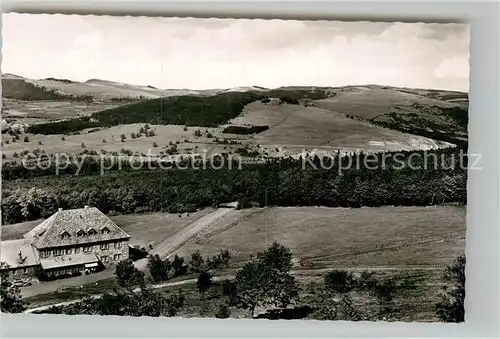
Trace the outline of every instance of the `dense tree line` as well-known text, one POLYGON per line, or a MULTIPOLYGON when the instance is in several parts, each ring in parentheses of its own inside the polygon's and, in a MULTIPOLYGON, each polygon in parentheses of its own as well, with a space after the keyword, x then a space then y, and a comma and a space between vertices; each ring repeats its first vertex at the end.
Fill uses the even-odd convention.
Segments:
POLYGON ((86 118, 69 119, 64 121, 38 124, 29 127, 27 132, 37 134, 63 134, 79 131, 86 128, 92 127, 113 126, 121 124, 141 123, 146 122, 153 124, 169 124, 191 126, 216 127, 239 115, 247 104, 270 96, 287 98, 287 100, 294 103, 303 98, 320 99, 327 97, 323 90, 273 90, 264 92, 235 92, 223 93, 211 96, 200 96, 186 95, 147 100, 136 103, 124 105, 91 114, 91 121, 86 118))
POLYGON ((377 125, 399 131, 412 134, 465 146, 467 137, 468 117, 468 110, 458 107, 442 107, 434 106, 428 107, 413 103, 412 107, 421 111, 421 114, 404 113, 400 114, 394 112, 379 116, 368 121, 377 125))
POLYGON ((228 126, 223 129, 222 133, 233 134, 242 134, 240 135, 256 134, 260 133, 269 129, 269 126, 265 125, 266 126, 238 126, 230 125, 232 126, 228 126))
POLYGON ((108 125, 102 122, 98 121, 92 120, 88 117, 83 117, 79 118, 76 118, 58 121, 31 125, 26 128, 26 133, 39 134, 68 134, 74 132, 80 131, 84 129, 98 127, 107 127, 108 125))
POLYGON ((105 213, 114 212, 126 214, 150 211, 185 212, 238 200, 242 205, 273 206, 310 206, 349 207, 396 205, 401 206, 425 206, 450 202, 466 203, 467 157, 454 147, 430 152, 423 151, 381 154, 377 155, 361 154, 331 158, 307 157, 303 160, 290 158, 272 160, 262 164, 244 164, 239 170, 235 164, 230 168, 226 163, 220 170, 209 166, 202 170, 193 168, 150 169, 134 170, 130 168, 100 173, 99 162, 91 163, 77 175, 45 176, 19 180, 3 180, 2 221, 7 224, 48 217, 59 208, 80 208, 86 205, 95 206, 105 213), (410 160, 414 168, 408 167, 410 160))

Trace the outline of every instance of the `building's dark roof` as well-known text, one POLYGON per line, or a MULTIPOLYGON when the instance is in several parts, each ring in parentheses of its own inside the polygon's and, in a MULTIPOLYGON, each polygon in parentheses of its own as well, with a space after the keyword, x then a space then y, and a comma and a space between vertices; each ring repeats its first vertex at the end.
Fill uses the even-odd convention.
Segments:
POLYGON ((40 259, 40 263, 43 269, 48 269, 59 268, 69 266, 81 265, 90 263, 94 263, 98 262, 97 257, 93 254, 78 253, 78 254, 65 255, 47 258, 40 259))
POLYGON ((24 235, 24 239, 30 239, 35 247, 39 249, 63 246, 67 246, 97 242, 130 238, 130 236, 126 233, 97 208, 93 207, 85 207, 87 208, 68 210, 60 210, 24 235), (90 230, 95 230, 95 235, 88 235, 90 230), (83 236, 76 235, 80 230, 84 232, 83 236), (65 236, 65 232, 69 233, 69 237, 65 236))
POLYGON ((31 242, 27 239, 20 239, 16 240, 1 241, 0 247, 0 263, 2 263, 2 269, 4 268, 3 265, 6 264, 11 268, 15 268, 31 266, 38 264, 38 257, 35 249, 31 246, 31 242))

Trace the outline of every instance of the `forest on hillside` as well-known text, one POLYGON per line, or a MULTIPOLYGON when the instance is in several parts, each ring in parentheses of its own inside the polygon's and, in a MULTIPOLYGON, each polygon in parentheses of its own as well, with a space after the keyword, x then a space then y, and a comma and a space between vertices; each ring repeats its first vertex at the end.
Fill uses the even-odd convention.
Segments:
POLYGON ((59 208, 80 208, 85 205, 96 206, 105 213, 111 212, 128 214, 151 211, 185 212, 238 200, 241 206, 309 206, 352 207, 394 205, 399 206, 424 206, 452 202, 466 203, 467 157, 461 148, 448 148, 439 150, 380 154, 377 158, 368 154, 341 156, 337 158, 275 159, 262 164, 244 164, 239 170, 235 164, 226 163, 221 169, 208 167, 202 170, 193 166, 165 169, 158 166, 151 169, 134 170, 132 165, 125 162, 120 169, 110 170, 101 175, 99 161, 91 158, 85 158, 86 164, 76 176, 77 166, 69 167, 58 176, 54 175, 55 169, 40 170, 28 170, 20 166, 2 168, 2 223, 7 224, 48 217, 59 208))

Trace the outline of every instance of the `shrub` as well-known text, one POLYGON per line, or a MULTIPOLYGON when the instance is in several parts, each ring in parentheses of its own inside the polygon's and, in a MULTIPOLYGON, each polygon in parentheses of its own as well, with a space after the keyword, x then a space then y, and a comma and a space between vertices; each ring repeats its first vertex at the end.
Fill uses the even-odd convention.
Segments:
POLYGON ((298 105, 299 103, 297 99, 291 97, 285 96, 281 97, 280 96, 280 101, 286 103, 294 105, 298 105))
POLYGON ((27 136, 24 137, 24 142, 29 142, 29 137, 27 136))
POLYGON ((133 263, 132 259, 128 259, 119 262, 116 267, 115 273, 117 280, 118 284, 123 287, 127 287, 129 288, 137 286, 144 286, 144 273, 136 268, 133 263))
POLYGON ((210 288, 213 284, 213 278, 211 274, 209 272, 205 271, 201 271, 198 276, 197 281, 197 287, 199 292, 202 296, 203 300, 205 294, 210 288))
POLYGON ((136 261, 147 257, 148 255, 148 251, 143 247, 137 245, 133 247, 130 247, 129 250, 129 257, 132 261, 136 261))
POLYGON ((172 267, 174 271, 174 277, 180 276, 186 274, 187 272, 187 265, 184 264, 184 258, 180 257, 176 254, 172 262, 172 267))
POLYGON ((215 317, 220 319, 229 318, 231 314, 230 310, 228 306, 224 304, 223 304, 219 306, 219 310, 218 311, 215 315, 215 317))
POLYGON ((356 285, 356 280, 354 277, 352 272, 348 272, 343 270, 335 270, 328 272, 324 279, 325 286, 333 291, 340 293, 346 293, 351 291, 356 285))
POLYGON ((222 286, 223 291, 223 295, 228 296, 230 296, 234 294, 235 292, 235 287, 233 283, 229 280, 227 279, 223 281, 222 286))
POLYGON ((197 251, 191 255, 191 260, 189 263, 190 271, 194 273, 198 273, 202 271, 202 268, 204 264, 204 260, 202 256, 201 255, 200 251, 197 251))
POLYGON ((152 145, 154 147, 158 147, 158 144, 155 142, 153 142, 152 145))
POLYGON ((169 259, 163 260, 157 255, 148 255, 148 262, 147 266, 148 266, 151 277, 154 282, 158 282, 165 281, 169 279, 171 269, 172 269, 169 259))
POLYGON ((465 267, 466 261, 465 256, 459 256, 452 265, 448 266, 443 276, 443 280, 447 283, 443 289, 442 300, 436 304, 436 312, 440 320, 447 322, 455 322, 459 323, 464 322, 465 308, 464 309, 465 291, 465 267))

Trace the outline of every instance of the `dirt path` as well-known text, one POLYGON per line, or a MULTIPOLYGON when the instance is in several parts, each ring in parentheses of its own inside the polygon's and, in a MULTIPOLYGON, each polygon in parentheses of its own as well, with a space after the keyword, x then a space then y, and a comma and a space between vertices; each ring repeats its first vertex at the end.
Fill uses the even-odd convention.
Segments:
MULTIPOLYGON (((183 285, 196 283, 197 279, 193 278, 194 279, 189 279, 167 283, 157 284, 151 286, 152 289, 158 289, 168 287, 173 287, 183 285)), ((28 309, 24 313, 32 313, 38 311, 44 310, 54 306, 63 306, 72 304, 82 300, 82 298, 78 298, 80 299, 76 299, 64 302, 56 303, 28 309)), ((225 276, 218 276, 213 278, 213 281, 216 282, 221 281, 227 279, 234 279, 234 275, 227 275, 225 276)), ((98 298, 102 296, 102 294, 96 294, 92 295, 88 295, 87 297, 98 298)), ((141 289, 137 288, 132 291, 139 292, 141 289)))
POLYGON ((213 212, 195 221, 172 236, 157 244, 153 250, 150 253, 154 255, 157 254, 163 258, 167 258, 189 241, 211 225, 220 220, 225 216, 234 211, 234 208, 229 207, 225 208, 220 208, 213 212))

